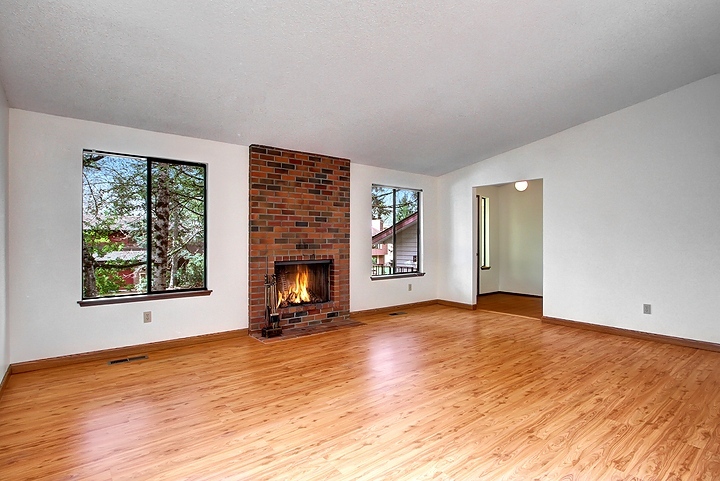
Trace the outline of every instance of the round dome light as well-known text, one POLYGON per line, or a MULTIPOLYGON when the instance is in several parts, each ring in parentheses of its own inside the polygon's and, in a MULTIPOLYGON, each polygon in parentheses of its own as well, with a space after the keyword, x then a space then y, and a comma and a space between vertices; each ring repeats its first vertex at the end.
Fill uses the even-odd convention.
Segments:
POLYGON ((528 186, 528 182, 526 181, 517 181, 519 182, 515 182, 514 186, 517 191, 522 192, 526 190, 528 186))

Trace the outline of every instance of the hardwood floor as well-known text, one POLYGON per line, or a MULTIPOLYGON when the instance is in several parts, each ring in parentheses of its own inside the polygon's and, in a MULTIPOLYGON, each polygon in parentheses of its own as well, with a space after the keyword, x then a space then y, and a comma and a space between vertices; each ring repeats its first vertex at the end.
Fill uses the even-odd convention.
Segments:
POLYGON ((199 479, 264 480, 276 479, 405 480, 427 479, 462 480, 591 480, 720 479, 720 354, 552 325, 517 316, 436 306, 409 309, 404 316, 373 315, 361 318, 365 325, 266 345, 246 337, 151 353, 148 360, 115 365, 95 362, 12 375, 0 400, 0 479, 159 480, 199 479))
POLYGON ((542 320, 543 314, 543 301, 542 297, 529 296, 505 293, 494 293, 483 295, 477 297, 477 308, 483 310, 524 316, 542 320))

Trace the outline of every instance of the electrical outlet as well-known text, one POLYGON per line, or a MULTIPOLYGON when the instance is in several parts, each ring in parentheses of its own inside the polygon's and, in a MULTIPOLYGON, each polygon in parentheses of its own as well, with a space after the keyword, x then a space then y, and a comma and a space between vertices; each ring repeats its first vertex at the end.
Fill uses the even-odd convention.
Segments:
POLYGON ((143 312, 143 321, 144 323, 148 323, 152 322, 152 312, 150 311, 147 311, 143 312))
POLYGON ((410 284, 412 283, 408 284, 408 291, 412 291, 412 284, 410 284))
POLYGON ((643 304, 643 314, 651 314, 651 305, 649 304, 643 304))

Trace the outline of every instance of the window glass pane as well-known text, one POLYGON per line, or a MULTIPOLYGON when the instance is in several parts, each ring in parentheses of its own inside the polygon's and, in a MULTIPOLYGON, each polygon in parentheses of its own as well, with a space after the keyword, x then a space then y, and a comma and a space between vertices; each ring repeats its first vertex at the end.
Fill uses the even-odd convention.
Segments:
POLYGON ((83 152, 83 219, 82 248, 83 298, 129 294, 144 292, 147 238, 146 227, 146 161, 143 159, 83 152))
POLYGON ((198 165, 172 164, 161 162, 152 162, 151 167, 152 186, 151 203, 151 284, 153 292, 181 289, 201 288, 205 287, 205 167, 198 165))
POLYGON ((399 222, 417 213, 418 211, 418 206, 419 192, 411 190, 401 189, 397 189, 396 194, 396 200, 397 212, 396 221, 399 222))
POLYGON ((489 204, 489 198, 481 197, 480 209, 481 247, 481 268, 490 268, 490 258, 489 254, 490 244, 490 228, 489 217, 490 213, 489 204))
POLYGON ((387 229, 392 226, 393 212, 393 189, 380 186, 372 186, 372 234, 373 238, 372 253, 372 275, 376 276, 392 274, 392 231, 387 229))
POLYGON ((395 235, 394 256, 394 261, 395 273, 402 273, 417 272, 418 268, 418 211, 419 191, 403 189, 397 189, 395 194, 396 210, 396 215, 394 225, 395 235))

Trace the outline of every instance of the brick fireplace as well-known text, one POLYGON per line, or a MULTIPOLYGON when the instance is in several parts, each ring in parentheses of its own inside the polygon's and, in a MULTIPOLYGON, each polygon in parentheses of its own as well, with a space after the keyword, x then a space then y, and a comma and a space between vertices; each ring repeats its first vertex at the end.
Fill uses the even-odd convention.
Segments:
POLYGON ((294 264, 323 265, 327 284, 326 295, 297 305, 278 307, 282 331, 348 319, 349 315, 350 160, 259 145, 250 145, 250 195, 249 333, 257 336, 265 325, 265 274, 276 274, 276 262, 281 268, 294 264))

